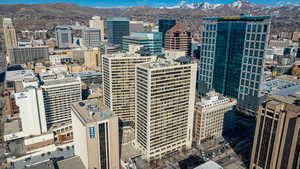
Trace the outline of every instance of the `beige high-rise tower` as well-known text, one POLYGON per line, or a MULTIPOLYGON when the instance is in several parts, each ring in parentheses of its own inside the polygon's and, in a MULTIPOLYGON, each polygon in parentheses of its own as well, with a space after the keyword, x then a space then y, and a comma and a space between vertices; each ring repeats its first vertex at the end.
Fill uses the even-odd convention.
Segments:
POLYGON ((274 95, 267 98, 266 102, 261 105, 258 112, 255 135, 252 150, 252 154, 250 166, 250 169, 300 169, 300 107, 299 103, 300 97, 299 95, 284 96, 274 95))
MULTIPOLYGON (((13 48, 17 47, 17 42, 16 33, 13 25, 12 20, 11 18, 4 18, 3 21, 3 30, 5 43, 5 47, 7 50, 13 48)), ((10 63, 10 56, 8 55, 7 58, 7 62, 10 63)), ((8 54, 8 52, 6 53, 8 54)))
POLYGON ((102 65, 103 73, 103 86, 104 104, 110 108, 114 113, 116 115, 123 121, 130 122, 134 122, 135 112, 135 83, 136 65, 142 63, 149 62, 156 57, 150 56, 142 56, 138 54, 134 53, 116 53, 118 54, 104 55, 103 58, 103 67, 102 65))
POLYGON ((192 143, 193 123, 194 112, 195 92, 197 64, 182 64, 172 61, 164 61, 160 62, 154 62, 137 65, 136 82, 136 118, 135 129, 136 127, 135 144, 136 148, 142 152, 142 157, 148 161, 155 159, 160 159, 167 154, 179 150, 187 149, 191 148, 192 143))
POLYGON ((72 104, 71 108, 73 133, 75 146, 74 153, 80 157, 86 169, 120 169, 119 141, 119 132, 118 117, 112 116, 112 112, 105 105, 101 104, 98 99, 91 99, 72 104))

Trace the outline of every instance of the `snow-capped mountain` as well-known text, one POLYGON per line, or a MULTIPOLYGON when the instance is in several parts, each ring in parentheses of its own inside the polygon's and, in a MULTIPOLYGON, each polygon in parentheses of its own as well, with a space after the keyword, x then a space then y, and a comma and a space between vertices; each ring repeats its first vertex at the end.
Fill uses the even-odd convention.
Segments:
POLYGON ((201 9, 215 9, 221 7, 227 6, 231 8, 254 8, 261 5, 258 5, 250 2, 246 0, 238 0, 230 4, 224 5, 226 4, 212 4, 207 2, 195 3, 189 3, 186 1, 182 1, 178 4, 174 6, 164 7, 160 7, 163 8, 174 9, 179 8, 196 9, 196 8, 201 9))

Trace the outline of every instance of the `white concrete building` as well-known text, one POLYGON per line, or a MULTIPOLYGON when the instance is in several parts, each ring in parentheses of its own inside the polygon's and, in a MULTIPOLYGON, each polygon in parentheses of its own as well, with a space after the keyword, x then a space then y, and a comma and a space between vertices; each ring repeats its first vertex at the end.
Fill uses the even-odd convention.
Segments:
POLYGON ((156 57, 150 56, 142 56, 138 54, 132 53, 116 53, 118 54, 104 55, 103 58, 102 68, 103 70, 103 84, 104 104, 110 108, 121 120, 134 122, 135 112, 135 76, 136 72, 135 70, 137 65, 141 63, 149 62, 156 57))
POLYGON ((86 28, 88 29, 84 29, 82 35, 83 33, 83 42, 84 46, 89 48, 100 47, 101 37, 101 31, 100 29, 92 28, 86 28))
POLYGON ((23 132, 24 136, 25 137, 33 135, 39 135, 47 131, 46 119, 45 112, 43 94, 41 89, 33 86, 29 86, 24 89, 24 91, 20 92, 14 94, 16 104, 19 108, 22 127, 23 132))
POLYGON ((224 97, 224 96, 213 91, 212 91, 208 93, 207 92, 207 96, 200 99, 202 100, 198 102, 197 101, 195 106, 194 129, 194 138, 198 145, 199 144, 208 140, 222 136, 222 134, 224 126, 224 117, 225 113, 229 113, 237 103, 235 99, 232 99, 224 97))
POLYGON ((51 125, 55 123, 71 121, 70 105, 77 102, 81 100, 81 82, 80 78, 75 78, 67 77, 69 78, 65 78, 48 80, 43 81, 44 84, 41 86, 43 93, 45 110, 47 125, 48 129, 51 125))
POLYGON ((93 16, 91 20, 89 20, 89 27, 92 28, 99 29, 101 34, 101 41, 105 40, 104 39, 104 34, 105 36, 104 31, 104 21, 103 19, 102 21, 100 16, 93 16))
POLYGON ((192 143, 193 123, 194 112, 195 92, 197 64, 182 64, 172 61, 165 61, 163 62, 155 62, 140 64, 137 66, 136 81, 136 105, 135 144, 136 148, 142 152, 142 157, 149 161, 162 158, 166 154, 179 150, 191 148, 192 143))

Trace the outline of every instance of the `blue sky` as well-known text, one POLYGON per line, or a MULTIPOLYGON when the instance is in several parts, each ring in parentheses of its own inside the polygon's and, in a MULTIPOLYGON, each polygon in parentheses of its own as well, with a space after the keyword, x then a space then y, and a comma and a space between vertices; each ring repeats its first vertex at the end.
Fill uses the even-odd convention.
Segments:
MULTIPOLYGON (((49 3, 63 2, 70 3, 74 3, 78 5, 84 6, 97 7, 109 7, 130 6, 151 6, 155 7, 166 6, 171 6, 179 3, 182 0, 0 0, 0 4, 12 4, 19 3, 28 4, 49 3)), ((281 2, 287 2, 287 0, 249 0, 250 2, 259 3, 257 4, 275 5, 281 2)), ((220 3, 226 4, 231 3, 236 0, 186 0, 189 2, 195 2, 193 1, 199 2, 220 3)), ((295 3, 300 3, 300 0, 288 0, 288 2, 295 3)))

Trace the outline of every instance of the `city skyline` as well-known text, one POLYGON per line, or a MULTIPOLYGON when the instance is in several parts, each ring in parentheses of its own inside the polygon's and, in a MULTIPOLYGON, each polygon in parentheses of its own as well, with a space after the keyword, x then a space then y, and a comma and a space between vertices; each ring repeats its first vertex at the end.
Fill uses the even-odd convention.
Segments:
MULTIPOLYGON (((144 6, 157 7, 166 7, 175 6, 179 4, 188 3, 204 3, 204 2, 212 4, 224 4, 224 5, 232 3, 239 0, 143 0, 142 1, 136 0, 131 1, 127 0, 122 1, 122 2, 115 0, 104 0, 100 1, 92 0, 42 0, 29 0, 31 1, 25 0, 1 0, 0 4, 36 4, 57 3, 70 3, 82 6, 92 7, 96 8, 123 7, 144 6)), ((247 1, 251 3, 255 3, 261 5, 269 5, 273 6, 286 5, 292 5, 300 3, 300 0, 291 0, 287 1, 279 0, 249 0, 247 1)), ((241 1, 246 1, 248 0, 240 0, 241 1)))

